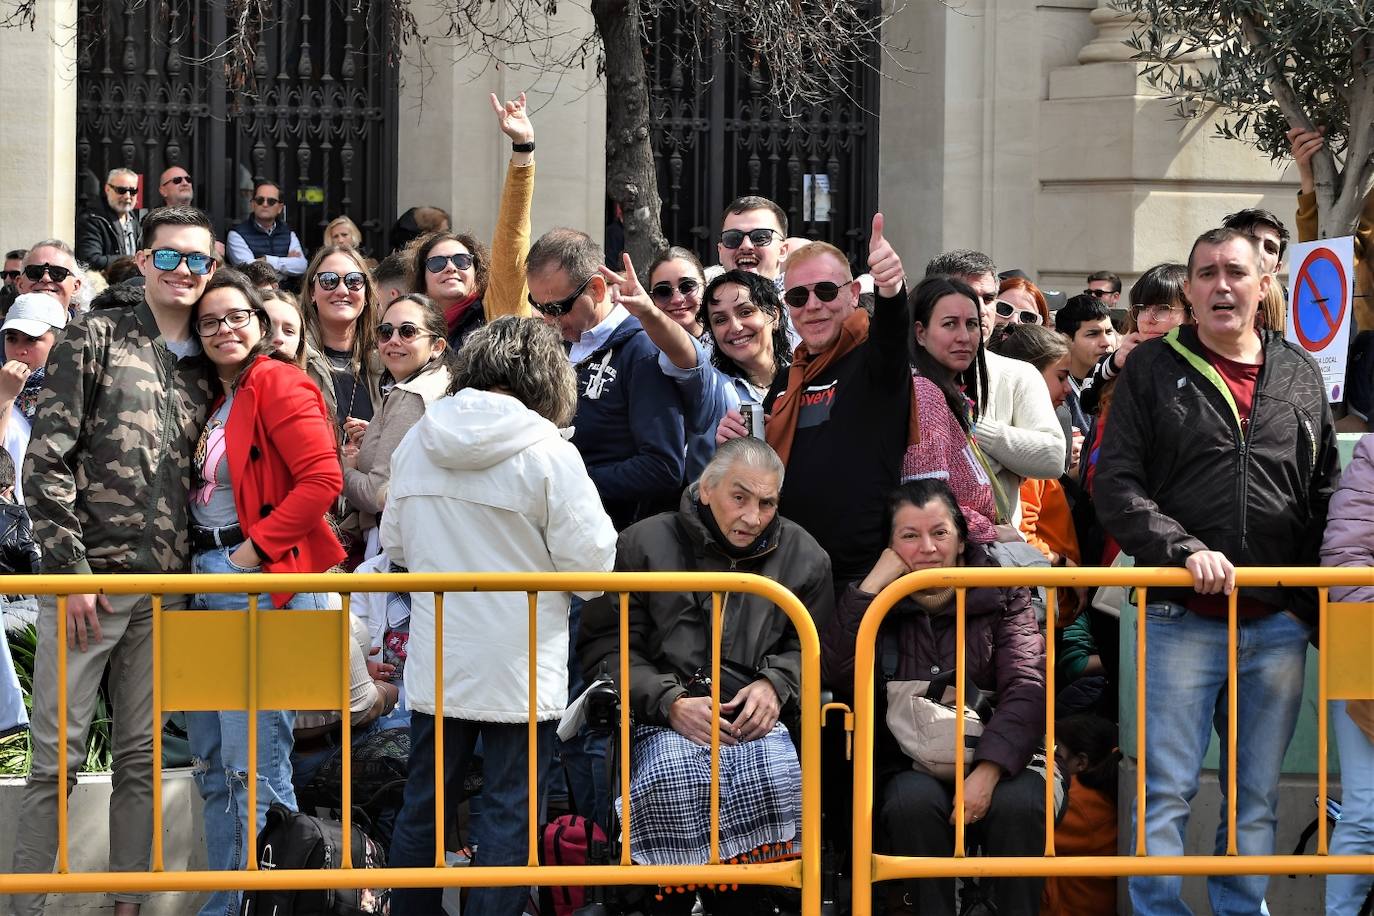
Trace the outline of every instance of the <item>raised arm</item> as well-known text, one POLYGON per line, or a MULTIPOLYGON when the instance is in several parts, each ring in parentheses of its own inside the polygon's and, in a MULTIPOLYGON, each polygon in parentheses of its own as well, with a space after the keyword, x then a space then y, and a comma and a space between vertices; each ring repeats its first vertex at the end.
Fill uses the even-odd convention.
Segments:
MULTIPOLYGON (((492 257, 483 307, 488 320, 507 315, 529 316, 525 270, 531 235, 530 217, 535 173, 533 152, 513 151, 503 188, 492 245, 492 257)), ((502 103, 494 93, 489 96, 500 130, 511 139, 512 144, 534 144, 534 129, 528 115, 525 96, 522 92, 518 99, 502 103)))

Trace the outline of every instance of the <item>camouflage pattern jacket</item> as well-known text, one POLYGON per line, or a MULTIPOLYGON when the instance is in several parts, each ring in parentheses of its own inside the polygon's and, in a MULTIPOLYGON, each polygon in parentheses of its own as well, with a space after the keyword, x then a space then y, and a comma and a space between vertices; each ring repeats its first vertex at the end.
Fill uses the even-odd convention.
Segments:
POLYGON ((73 322, 48 356, 46 389, 40 394, 25 462, 25 498, 35 538, 42 548, 44 573, 129 572, 186 572, 190 561, 188 498, 192 475, 192 455, 207 417, 210 389, 201 354, 180 359, 165 345, 150 307, 144 301, 132 308, 94 311, 73 322))

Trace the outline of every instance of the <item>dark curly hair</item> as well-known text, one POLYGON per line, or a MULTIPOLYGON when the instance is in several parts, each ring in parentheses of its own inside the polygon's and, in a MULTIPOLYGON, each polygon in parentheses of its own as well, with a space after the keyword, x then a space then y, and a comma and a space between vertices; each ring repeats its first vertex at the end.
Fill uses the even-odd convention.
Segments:
POLYGON ((472 256, 476 291, 479 299, 484 297, 487 289, 491 256, 488 248, 468 232, 439 231, 423 236, 412 243, 414 254, 411 267, 413 280, 411 291, 430 296, 427 286, 428 273, 425 263, 434 247, 444 241, 455 241, 463 245, 472 256))

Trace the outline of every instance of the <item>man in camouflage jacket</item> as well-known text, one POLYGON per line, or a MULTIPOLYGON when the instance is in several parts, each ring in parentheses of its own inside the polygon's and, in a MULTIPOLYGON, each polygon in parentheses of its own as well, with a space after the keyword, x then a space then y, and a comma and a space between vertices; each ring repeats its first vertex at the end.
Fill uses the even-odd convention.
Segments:
MULTIPOLYGON (((132 308, 93 312, 71 324, 48 358, 46 387, 39 400, 24 470, 26 504, 43 554, 43 572, 56 574, 188 572, 190 558, 188 507, 193 452, 206 419, 209 389, 199 344, 190 327, 190 311, 210 276, 193 274, 184 256, 171 271, 156 269, 153 250, 215 255, 213 228, 199 209, 180 207, 158 210, 145 221, 137 261, 146 279, 145 300, 132 308)), ((19 817, 13 871, 38 874, 52 869, 55 858, 58 755, 56 657, 63 633, 67 641, 67 792, 82 762, 99 684, 107 662, 114 714, 113 789, 110 807, 110 870, 142 872, 149 869, 152 825, 152 612, 150 595, 70 595, 65 620, 59 623, 55 596, 44 596, 40 615, 31 730, 32 768, 19 817)), ((15 914, 42 914, 44 895, 15 895, 15 914)), ((115 895, 117 916, 137 914, 143 895, 115 895)), ((185 595, 168 595, 163 607, 185 608, 185 595)))

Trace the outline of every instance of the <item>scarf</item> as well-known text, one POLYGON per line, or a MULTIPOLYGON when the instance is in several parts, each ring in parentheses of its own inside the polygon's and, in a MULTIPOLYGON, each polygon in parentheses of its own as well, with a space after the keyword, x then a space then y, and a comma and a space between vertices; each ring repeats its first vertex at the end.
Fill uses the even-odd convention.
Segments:
MULTIPOLYGON (((868 340, 870 317, 864 309, 856 308, 843 324, 839 338, 834 346, 821 354, 811 354, 804 343, 798 345, 789 369, 786 387, 774 400, 766 429, 766 439, 786 465, 795 436, 801 409, 803 389, 835 362, 847 355, 868 340)), ((910 400, 908 423, 908 446, 919 440, 919 425, 916 402, 913 396, 910 400)), ((909 385, 909 377, 902 382, 909 385)))
POLYGON ((16 397, 14 404, 21 412, 26 419, 32 420, 36 412, 37 399, 46 378, 46 367, 40 367, 32 372, 25 380, 21 391, 16 397))
POLYGON ((723 553, 732 560, 739 560, 751 557, 761 551, 766 545, 770 536, 778 525, 780 516, 776 516, 752 543, 743 548, 736 547, 721 530, 709 506, 698 501, 696 505, 697 515, 723 553))
POLYGON ((446 323, 451 333, 458 325, 470 307, 478 298, 478 293, 475 291, 462 299, 446 307, 444 312, 446 323))

